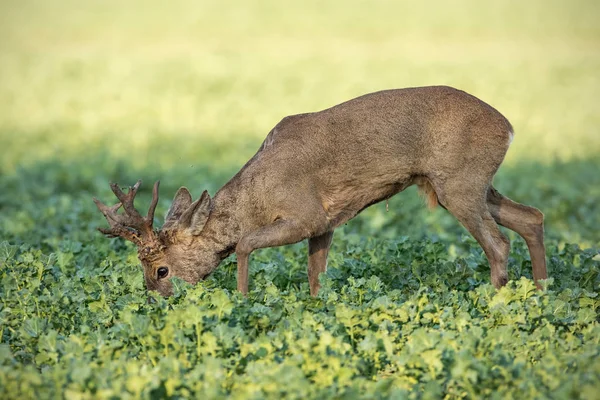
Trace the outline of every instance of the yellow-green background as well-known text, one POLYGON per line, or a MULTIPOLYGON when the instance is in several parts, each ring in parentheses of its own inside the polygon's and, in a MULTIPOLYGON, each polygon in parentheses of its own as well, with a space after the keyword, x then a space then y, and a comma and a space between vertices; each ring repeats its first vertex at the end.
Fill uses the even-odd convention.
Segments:
MULTIPOLYGON (((375 1, 124 1, 1 1, 0 10, 0 128, 3 142, 2 167, 34 162, 41 157, 65 157, 97 145, 151 168, 152 163, 200 163, 208 161, 194 158, 194 151, 210 141, 229 141, 232 146, 249 138, 257 143, 284 115, 322 109, 356 96, 381 89, 440 84, 456 86, 491 103, 511 120, 516 130, 516 140, 508 156, 508 163, 532 159, 550 162, 556 157, 566 158, 596 156, 600 147, 598 97, 600 90, 600 4, 594 1, 453 1, 449 2, 375 1), (144 153, 152 144, 168 142, 185 147, 181 162, 175 154, 144 153)), ((247 154, 237 154, 232 159, 241 164, 247 154)))

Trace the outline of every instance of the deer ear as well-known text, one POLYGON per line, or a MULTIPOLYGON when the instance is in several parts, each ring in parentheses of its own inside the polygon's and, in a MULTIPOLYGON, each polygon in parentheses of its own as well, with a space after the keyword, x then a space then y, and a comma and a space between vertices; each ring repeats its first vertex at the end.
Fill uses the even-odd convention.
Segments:
POLYGON ((193 235, 199 235, 207 222, 212 206, 212 201, 207 191, 205 190, 199 199, 193 203, 191 205, 182 216, 180 220, 180 225, 188 229, 189 232, 193 235))
POLYGON ((187 188, 181 187, 177 192, 174 197, 173 201, 166 215, 165 220, 165 225, 168 224, 170 225, 178 222, 181 217, 184 213, 190 206, 192 202, 192 197, 190 193, 187 188))

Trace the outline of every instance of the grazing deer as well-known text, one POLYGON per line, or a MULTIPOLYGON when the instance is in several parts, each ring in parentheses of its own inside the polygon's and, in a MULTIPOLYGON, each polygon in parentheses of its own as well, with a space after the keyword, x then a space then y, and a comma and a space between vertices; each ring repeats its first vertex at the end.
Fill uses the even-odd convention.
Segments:
POLYGON ((500 194, 492 185, 492 178, 503 160, 514 135, 510 122, 491 106, 471 95, 447 86, 387 90, 365 95, 322 111, 286 117, 272 129, 257 152, 236 175, 211 198, 205 190, 196 202, 185 187, 178 189, 161 230, 153 230, 154 211, 158 201, 158 182, 154 185, 152 202, 147 217, 140 216, 133 204, 140 181, 125 194, 115 183, 110 186, 120 203, 109 207, 94 199, 99 209, 108 220, 111 229, 99 229, 110 237, 120 236, 135 243, 143 266, 147 288, 168 296, 173 291, 169 278, 175 276, 193 284, 209 275, 225 257, 234 252, 237 256, 237 289, 246 295, 248 291, 248 264, 250 254, 257 249, 292 244, 308 238, 308 275, 311 295, 316 295, 319 289, 318 275, 326 270, 327 258, 334 230, 371 205, 386 199, 414 184, 418 185, 432 207, 440 205, 456 217, 481 245, 490 263, 492 283, 497 289, 507 283, 507 261, 510 245, 497 223, 514 231, 525 238, 531 257, 534 278, 539 288, 539 280, 547 278, 543 232, 543 214, 537 209, 514 202, 500 194), (124 213, 116 213, 122 205, 124 213))

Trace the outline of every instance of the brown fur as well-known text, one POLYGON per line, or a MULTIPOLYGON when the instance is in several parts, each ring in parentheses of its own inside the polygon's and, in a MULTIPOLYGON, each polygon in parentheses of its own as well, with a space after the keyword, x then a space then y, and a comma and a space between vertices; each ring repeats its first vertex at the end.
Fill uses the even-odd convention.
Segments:
POLYGON ((250 253, 257 249, 295 243, 308 238, 309 244, 308 276, 312 295, 319 290, 318 274, 326 270, 327 255, 334 230, 372 204, 385 200, 413 184, 418 185, 430 208, 440 204, 456 217, 482 246, 491 265, 491 281, 498 288, 507 282, 508 239, 499 231, 497 224, 502 224, 523 236, 529 245, 536 283, 547 277, 543 241, 543 217, 538 210, 515 203, 498 193, 490 184, 507 151, 513 130, 507 119, 491 106, 464 92, 443 86, 381 91, 362 96, 322 111, 286 117, 272 129, 257 152, 227 184, 211 199, 206 192, 195 203, 186 188, 181 188, 176 194, 159 237, 161 242, 160 254, 151 260, 142 260, 148 288, 166 295, 172 292, 168 277, 177 276, 194 283, 210 274, 223 258, 235 251, 238 259, 238 290, 248 292, 248 262, 250 253))
POLYGON ((424 178, 415 183, 418 185, 419 192, 425 201, 429 209, 435 209, 438 205, 438 199, 434 189, 431 183, 428 179, 424 178))

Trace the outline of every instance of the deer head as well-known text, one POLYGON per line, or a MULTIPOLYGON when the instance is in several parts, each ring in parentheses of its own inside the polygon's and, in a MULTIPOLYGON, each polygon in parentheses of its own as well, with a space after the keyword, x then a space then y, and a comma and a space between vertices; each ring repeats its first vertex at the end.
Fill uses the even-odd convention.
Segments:
POLYGON ((107 206, 94 197, 93 201, 106 218, 110 228, 99 228, 99 231, 110 237, 120 237, 135 243, 138 248, 138 257, 142 264, 147 290, 157 290, 163 297, 172 294, 172 285, 168 278, 175 276, 194 284, 208 275, 216 268, 221 259, 218 254, 210 250, 199 237, 208 219, 212 206, 212 201, 207 191, 203 192, 200 198, 193 203, 191 193, 183 186, 177 192, 165 218, 165 222, 160 230, 154 230, 153 225, 154 215, 158 200, 159 182, 154 183, 152 200, 146 217, 142 216, 134 207, 134 200, 141 183, 140 180, 125 193, 114 183, 109 184, 119 202, 113 206, 107 206), (124 213, 117 213, 122 206, 124 213))

